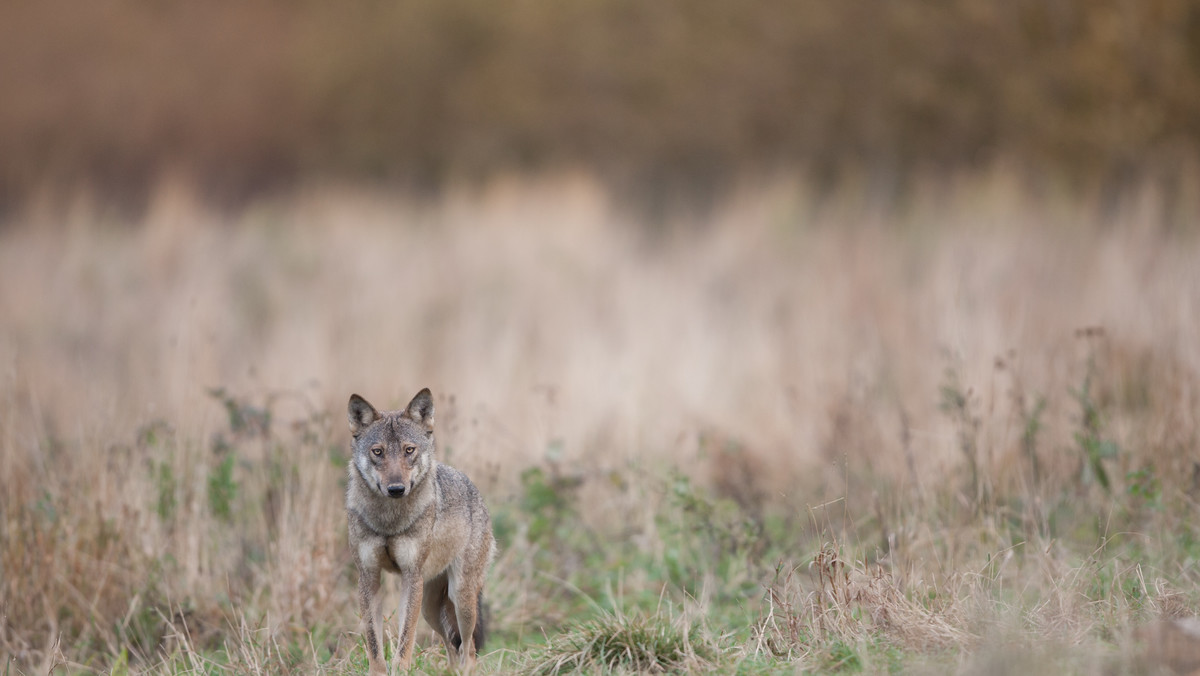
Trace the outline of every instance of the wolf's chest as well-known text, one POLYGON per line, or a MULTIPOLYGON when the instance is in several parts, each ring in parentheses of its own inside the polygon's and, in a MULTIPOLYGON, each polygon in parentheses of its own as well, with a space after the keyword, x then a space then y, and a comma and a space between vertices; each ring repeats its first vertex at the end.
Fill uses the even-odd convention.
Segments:
POLYGON ((388 556, 390 567, 395 572, 416 570, 422 561, 421 541, 415 538, 403 537, 393 537, 386 540, 385 546, 388 556))
POLYGON ((440 574, 451 564, 457 552, 435 537, 422 538, 403 536, 395 536, 387 538, 374 540, 361 544, 359 555, 364 561, 377 561, 383 569, 393 573, 406 573, 420 569, 422 577, 426 581, 440 574))

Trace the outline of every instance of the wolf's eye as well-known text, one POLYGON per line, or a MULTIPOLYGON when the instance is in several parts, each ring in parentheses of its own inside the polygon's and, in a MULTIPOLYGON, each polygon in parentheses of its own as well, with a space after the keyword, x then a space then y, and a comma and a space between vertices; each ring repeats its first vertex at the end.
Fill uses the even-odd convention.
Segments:
POLYGON ((415 451, 415 446, 408 446, 404 448, 406 455, 412 455, 415 451))
POLYGON ((383 448, 379 446, 374 446, 371 450, 375 456, 381 456, 383 453, 383 448))

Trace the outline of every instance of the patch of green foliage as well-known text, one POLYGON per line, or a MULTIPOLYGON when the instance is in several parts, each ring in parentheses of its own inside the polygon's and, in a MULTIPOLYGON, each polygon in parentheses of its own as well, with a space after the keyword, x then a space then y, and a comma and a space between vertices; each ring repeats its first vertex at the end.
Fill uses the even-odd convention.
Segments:
POLYGON ((238 484, 233 477, 235 457, 230 453, 225 455, 211 472, 208 478, 207 487, 207 494, 209 507, 215 517, 222 521, 227 523, 232 520, 233 510, 233 504, 238 491, 238 484))

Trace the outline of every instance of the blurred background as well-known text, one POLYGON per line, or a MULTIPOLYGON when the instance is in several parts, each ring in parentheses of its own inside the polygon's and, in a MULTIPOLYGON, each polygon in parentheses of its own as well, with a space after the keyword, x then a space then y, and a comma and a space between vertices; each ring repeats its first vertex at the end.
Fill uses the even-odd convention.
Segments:
POLYGON ((1108 194, 1150 178, 1175 191, 1194 175, 1200 124, 1200 10, 1191 0, 1055 0, 917 2, 752 0, 748 2, 600 0, 571 3, 418 0, 410 3, 342 6, 291 2, 174 4, 149 2, 7 3, 0 16, 0 206, 9 211, 45 191, 92 189, 101 200, 138 208, 166 175, 191 183, 206 200, 229 205, 313 181, 349 181, 424 191, 510 172, 541 173, 580 168, 652 206, 680 196, 704 196, 765 173, 801 170, 820 186, 867 180, 887 198, 919 177, 1009 166, 1031 181, 1108 194))
MULTIPOLYGON (((1200 608, 1200 76, 1200 4, 1192 0, 662 0, 327 2, 10 2, 0 3, 0 672, 360 674, 364 665, 342 505, 347 463, 346 398, 355 391, 381 408, 400 407, 425 385, 436 393, 439 453, 478 482, 492 512, 501 553, 488 584, 496 640, 482 670, 555 673, 554 637, 575 621, 637 612, 681 634, 688 673, 894 672, 926 665, 929 673, 1131 673, 1132 628, 1200 608)), ((419 666, 436 673, 445 658, 423 628, 419 666)))

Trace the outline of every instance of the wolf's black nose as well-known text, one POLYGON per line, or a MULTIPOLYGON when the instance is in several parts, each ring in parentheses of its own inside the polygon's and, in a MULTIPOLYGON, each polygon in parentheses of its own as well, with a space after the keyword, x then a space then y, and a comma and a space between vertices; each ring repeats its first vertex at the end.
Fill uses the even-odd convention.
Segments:
POLYGON ((402 497, 405 493, 405 486, 402 484, 390 484, 387 488, 387 492, 389 496, 395 498, 402 497))

